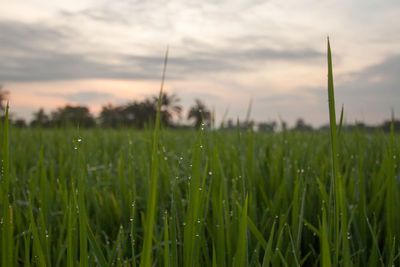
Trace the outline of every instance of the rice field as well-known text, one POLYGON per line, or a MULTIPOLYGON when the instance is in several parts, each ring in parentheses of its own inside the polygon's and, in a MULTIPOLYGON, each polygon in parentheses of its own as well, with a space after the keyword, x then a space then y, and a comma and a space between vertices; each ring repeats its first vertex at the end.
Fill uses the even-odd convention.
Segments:
POLYGON ((333 80, 329 48, 328 53, 328 85, 331 132, 306 132, 286 131, 268 134, 242 130, 230 131, 211 130, 203 128, 198 131, 162 129, 158 117, 153 128, 141 131, 130 129, 111 130, 107 129, 82 130, 78 128, 48 129, 20 129, 9 127, 6 119, 1 125, 1 230, 1 266, 399 266, 400 209, 399 200, 399 135, 393 132, 386 134, 379 131, 371 133, 361 131, 341 132, 341 119, 336 127, 333 80))

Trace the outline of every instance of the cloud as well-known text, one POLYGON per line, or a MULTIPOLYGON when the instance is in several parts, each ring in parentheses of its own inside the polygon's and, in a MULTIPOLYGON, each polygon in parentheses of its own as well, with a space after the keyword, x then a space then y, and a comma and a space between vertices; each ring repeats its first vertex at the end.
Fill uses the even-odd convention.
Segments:
MULTIPOLYGON (((400 105, 400 55, 393 55, 388 57, 379 63, 366 67, 360 71, 347 74, 345 78, 339 82, 334 76, 335 84, 335 97, 337 117, 339 116, 342 104, 344 104, 344 113, 345 119, 348 123, 352 123, 356 120, 374 124, 380 123, 384 120, 390 117, 391 108, 394 108, 397 115, 400 110, 396 110, 400 105)), ((268 96, 261 96, 255 99, 255 115, 257 120, 262 120, 262 114, 281 114, 284 120, 289 118, 289 122, 293 124, 295 117, 302 117, 310 121, 315 125, 320 125, 328 121, 328 101, 327 88, 322 86, 316 87, 300 87, 292 89, 290 92, 275 92, 268 96)))
POLYGON ((61 98, 67 101, 79 103, 83 104, 98 103, 96 102, 105 103, 116 96, 112 94, 103 92, 93 91, 79 91, 81 92, 69 93, 46 93, 43 95, 49 96, 53 96, 61 98))
MULTIPOLYGON (((114 51, 109 51, 102 54, 88 51, 78 52, 70 51, 68 44, 73 42, 74 35, 78 34, 67 28, 56 28, 41 24, 29 24, 18 22, 0 21, 0 54, 3 59, 0 63, 0 81, 43 81, 93 78, 116 79, 138 79, 159 80, 164 56, 157 54, 143 55, 114 51)), ((223 49, 219 48, 215 49, 211 46, 193 46, 196 48, 189 51, 184 51, 179 55, 175 54, 172 47, 168 66, 170 79, 180 79, 204 73, 249 71, 257 67, 255 63, 271 60, 283 60, 287 61, 306 60, 321 58, 323 54, 312 49, 296 50, 278 50, 265 47, 244 49, 239 46, 233 46, 223 49)))
POLYGON ((60 15, 67 19, 78 18, 85 18, 103 23, 113 23, 123 25, 129 25, 129 22, 127 18, 121 16, 121 14, 112 9, 108 7, 103 7, 101 8, 88 8, 81 10, 77 12, 74 12, 63 10, 60 11, 60 15))
POLYGON ((341 84, 337 84, 336 91, 337 96, 343 101, 350 102, 352 106, 363 108, 373 111, 382 106, 387 109, 390 109, 390 106, 394 107, 400 105, 400 55, 393 55, 388 57, 380 63, 367 67, 360 71, 348 75, 348 79, 341 84))

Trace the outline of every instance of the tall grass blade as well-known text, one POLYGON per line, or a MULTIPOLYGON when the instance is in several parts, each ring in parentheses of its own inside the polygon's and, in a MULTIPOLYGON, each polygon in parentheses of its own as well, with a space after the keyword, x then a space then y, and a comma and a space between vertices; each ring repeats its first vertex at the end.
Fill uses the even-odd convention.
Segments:
POLYGON ((10 192, 9 157, 9 138, 8 140, 9 131, 8 127, 9 121, 8 114, 9 107, 7 102, 5 113, 4 122, 3 126, 4 130, 3 134, 2 167, 2 178, 1 176, 2 184, 2 219, 1 217, 2 223, 1 227, 2 251, 1 258, 2 266, 10 266, 14 265, 13 262, 13 223, 11 215, 12 213, 12 209, 10 205, 10 192))
POLYGON ((344 106, 342 103, 342 106, 341 111, 339 124, 338 129, 338 137, 340 137, 343 123, 344 111, 344 106))
POLYGON ((335 103, 333 78, 332 61, 330 43, 328 37, 328 97, 329 105, 330 127, 332 158, 332 174, 331 187, 333 187, 334 197, 333 205, 335 208, 334 222, 335 252, 334 263, 336 266, 339 262, 340 246, 341 245, 344 263, 346 265, 350 264, 350 253, 348 245, 347 232, 347 215, 346 204, 343 185, 342 178, 339 172, 339 164, 338 141, 336 126, 335 103))
POLYGON ((168 223, 168 217, 166 213, 164 220, 164 267, 168 267, 170 266, 169 261, 170 256, 169 247, 168 223))
POLYGON ((87 224, 86 209, 84 199, 84 190, 83 183, 82 178, 83 180, 82 174, 78 182, 78 196, 79 218, 79 224, 80 252, 80 266, 83 267, 87 267, 88 265, 88 261, 87 240, 87 224))
POLYGON ((97 242, 95 237, 89 225, 87 225, 87 236, 95 257, 96 257, 96 262, 97 266, 104 267, 108 266, 107 265, 107 262, 101 250, 100 246, 97 242))
POLYGON ((242 212, 239 225, 238 241, 237 248, 234 259, 233 266, 236 267, 246 266, 247 264, 246 254, 247 234, 247 219, 248 195, 246 195, 246 198, 245 203, 242 209, 242 212))
POLYGON ((321 238, 320 236, 321 242, 321 256, 322 260, 321 265, 323 267, 328 267, 332 266, 331 262, 331 258, 329 242, 328 238, 328 229, 326 212, 326 208, 324 207, 323 206, 322 219, 322 226, 320 231, 321 233, 321 238))
POLYGON ((31 206, 29 208, 30 224, 31 222, 30 227, 32 231, 33 241, 33 254, 35 255, 34 258, 37 258, 38 262, 38 266, 43 267, 47 266, 46 264, 46 260, 41 243, 41 242, 38 231, 33 214, 31 206))
POLYGON ((159 137, 161 114, 161 110, 162 96, 165 77, 168 58, 168 47, 164 59, 164 64, 161 83, 160 91, 158 101, 158 105, 156 118, 154 131, 153 136, 153 142, 151 158, 151 168, 150 187, 148 196, 148 200, 146 210, 146 230, 144 234, 143 249, 141 258, 141 262, 140 266, 145 267, 151 266, 151 255, 153 234, 156 204, 157 194, 157 188, 159 172, 159 159, 158 155, 159 137))

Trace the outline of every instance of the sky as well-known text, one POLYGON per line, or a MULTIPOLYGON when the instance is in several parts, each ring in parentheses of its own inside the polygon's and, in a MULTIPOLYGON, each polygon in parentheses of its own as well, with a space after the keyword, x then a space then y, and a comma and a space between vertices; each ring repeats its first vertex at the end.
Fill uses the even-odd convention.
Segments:
POLYGON ((400 1, 396 0, 286 0, 245 0, 204 0, 200 1, 154 0, 120 0, 116 1, 102 0, 2 0, 0 11, 0 82, 9 93, 10 109, 14 116, 29 120, 32 113, 42 107, 48 112, 68 103, 87 106, 96 115, 106 103, 123 104, 157 94, 159 90, 164 56, 169 45, 169 56, 164 91, 178 95, 184 108, 183 119, 196 98, 203 100, 215 113, 219 121, 227 111, 228 118, 244 120, 250 102, 252 102, 251 118, 258 122, 283 119, 291 125, 300 117, 317 127, 328 122, 326 48, 328 35, 332 46, 336 102, 338 113, 343 103, 346 123, 361 121, 371 124, 377 124, 390 117, 392 108, 399 115, 400 101, 400 1))

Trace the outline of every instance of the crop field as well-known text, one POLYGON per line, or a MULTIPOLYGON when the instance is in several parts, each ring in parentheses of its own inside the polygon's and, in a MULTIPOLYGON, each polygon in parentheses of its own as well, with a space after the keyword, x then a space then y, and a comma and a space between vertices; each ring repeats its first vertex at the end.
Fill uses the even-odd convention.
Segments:
MULTIPOLYGON (((6 120, 1 125, 1 230, 1 266, 400 266, 399 148, 400 136, 395 133, 353 131, 346 132, 337 127, 333 104, 330 100, 331 131, 323 132, 282 131, 278 133, 260 133, 247 130, 226 131, 203 128, 198 131, 163 129, 158 118, 154 127, 140 131, 129 129, 80 129, 76 127, 53 129, 20 129, 9 127, 6 120)), ((333 82, 330 74, 329 83, 329 99, 333 101, 333 82)))
MULTIPOLYGON (((151 250, 153 264, 160 266, 240 266, 321 265, 324 258, 322 249, 326 246, 333 261, 337 257, 341 263, 347 254, 348 260, 359 266, 378 266, 398 262, 398 244, 394 238, 399 232, 398 177, 398 146, 400 139, 397 135, 391 137, 382 133, 371 134, 356 132, 340 135, 339 170, 343 183, 342 196, 345 200, 345 208, 346 232, 339 235, 339 253, 336 253, 335 218, 331 189, 332 169, 329 133, 286 132, 273 134, 260 134, 248 132, 190 131, 161 131, 156 157, 159 167, 154 219, 146 225, 145 217, 147 208, 152 198, 149 194, 152 163, 152 133, 127 130, 30 130, 10 129, 9 207, 2 206, 2 264, 43 266, 110 265, 139 265, 143 250, 144 233, 151 226, 154 232, 151 250), (6 226, 6 211, 10 215, 12 224, 6 226)), ((3 168, 3 204, 5 195, 3 168)))

